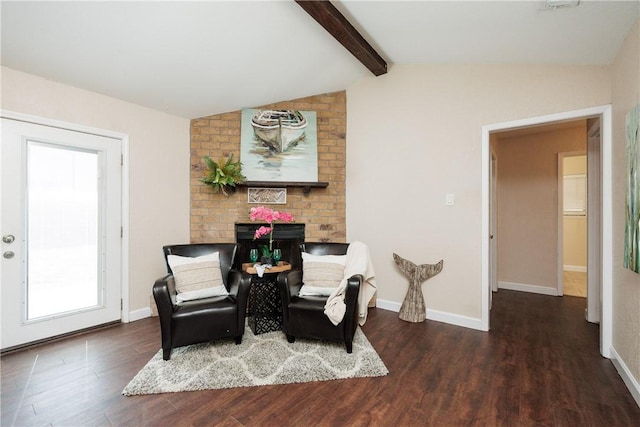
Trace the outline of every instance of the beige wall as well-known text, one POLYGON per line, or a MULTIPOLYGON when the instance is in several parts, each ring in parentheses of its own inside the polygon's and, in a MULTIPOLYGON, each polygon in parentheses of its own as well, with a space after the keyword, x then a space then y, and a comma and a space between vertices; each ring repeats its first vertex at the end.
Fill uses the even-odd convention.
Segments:
POLYGON ((626 169, 625 164, 625 115, 640 102, 640 20, 638 20, 626 39, 612 66, 612 100, 613 148, 612 161, 614 166, 612 174, 613 200, 613 337, 612 345, 633 375, 636 381, 640 383, 640 275, 624 268, 622 263, 624 230, 625 180, 626 169))
POLYGON ((574 156, 572 155, 564 158, 563 167, 563 175, 587 174, 587 160, 586 155, 578 155, 574 156))
POLYGON ((569 270, 575 267, 582 268, 586 271, 587 263, 587 216, 572 216, 568 215, 563 217, 563 264, 569 270))
POLYGON ((444 258, 444 271, 422 285, 428 309, 479 320, 481 316, 481 167, 481 138, 484 125, 608 104, 611 100, 609 67, 583 66, 421 65, 392 66, 387 75, 361 80, 347 89, 347 237, 349 241, 361 240, 369 245, 376 273, 379 299, 401 304, 407 289, 407 281, 394 264, 392 258, 393 251, 416 263, 433 263, 444 258), (455 205, 445 206, 446 193, 455 194, 455 205))
POLYGON ((558 199, 558 154, 564 152, 586 151, 586 120, 581 120, 575 126, 560 129, 540 127, 535 129, 540 132, 528 133, 524 135, 508 133, 498 137, 497 147, 498 167, 497 187, 498 255, 498 282, 557 289, 558 265, 558 218, 559 212, 558 199))
MULTIPOLYGON (((563 218, 563 262, 564 266, 577 267, 586 269, 587 263, 587 217, 584 215, 565 215, 563 218)), ((563 166, 563 175, 587 174, 587 160, 586 155, 577 156, 564 157, 563 166)))
POLYGON ((164 244, 189 242, 189 120, 153 110, 91 92, 60 84, 38 77, 2 67, 1 71, 2 109, 127 134, 129 138, 129 211, 130 238, 129 255, 129 286, 130 312, 148 310, 152 286, 156 278, 166 272, 161 248, 164 244))

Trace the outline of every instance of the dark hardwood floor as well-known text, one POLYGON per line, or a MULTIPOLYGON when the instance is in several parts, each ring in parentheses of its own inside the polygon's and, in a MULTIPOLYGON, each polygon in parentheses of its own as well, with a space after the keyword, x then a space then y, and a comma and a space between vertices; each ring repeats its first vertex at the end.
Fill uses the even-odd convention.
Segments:
POLYGON ((158 351, 160 344, 158 319, 150 318, 3 355, 1 359, 1 426, 190 426, 306 426, 310 425, 441 426, 640 426, 640 410, 610 361, 601 357, 598 351, 598 326, 584 322, 584 299, 573 297, 552 297, 502 290, 495 295, 491 318, 492 330, 487 333, 430 321, 414 324, 398 320, 397 313, 371 308, 368 321, 363 330, 390 370, 387 377, 343 380, 299 384, 128 397, 121 396, 122 389, 144 364, 158 351))

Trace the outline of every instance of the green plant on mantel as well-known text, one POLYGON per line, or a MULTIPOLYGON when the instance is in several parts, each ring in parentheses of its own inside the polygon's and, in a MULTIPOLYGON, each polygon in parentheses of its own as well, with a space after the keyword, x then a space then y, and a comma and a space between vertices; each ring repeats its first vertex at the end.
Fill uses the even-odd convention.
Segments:
POLYGON ((201 182, 211 187, 215 193, 222 192, 225 196, 229 196, 229 192, 234 192, 236 184, 245 182, 246 177, 242 175, 242 163, 234 160, 233 153, 227 159, 221 158, 217 163, 208 156, 204 156, 203 159, 207 166, 208 170, 204 178, 200 179, 201 182))

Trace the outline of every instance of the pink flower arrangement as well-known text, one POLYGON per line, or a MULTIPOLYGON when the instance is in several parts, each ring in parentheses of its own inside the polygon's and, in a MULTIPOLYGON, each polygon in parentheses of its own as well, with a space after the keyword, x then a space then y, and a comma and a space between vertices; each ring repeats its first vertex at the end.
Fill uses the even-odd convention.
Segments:
POLYGON ((254 221, 258 220, 263 221, 269 224, 269 226, 261 226, 254 232, 254 240, 269 235, 269 244, 268 249, 266 245, 262 247, 263 256, 270 257, 272 252, 274 222, 278 220, 284 222, 294 222, 294 216, 287 212, 279 212, 263 206, 255 207, 250 209, 250 220, 254 221))

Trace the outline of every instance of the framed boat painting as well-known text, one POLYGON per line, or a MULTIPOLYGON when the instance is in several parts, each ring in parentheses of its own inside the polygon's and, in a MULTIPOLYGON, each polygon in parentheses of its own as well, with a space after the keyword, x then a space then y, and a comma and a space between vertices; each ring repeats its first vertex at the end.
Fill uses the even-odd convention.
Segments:
POLYGON ((312 111, 242 109, 241 138, 241 161, 243 165, 243 173, 249 181, 284 182, 318 182, 317 124, 316 113, 312 111))
POLYGON ((640 105, 638 105, 628 113, 626 119, 626 179, 625 218, 624 259, 624 267, 640 274, 640 105))

